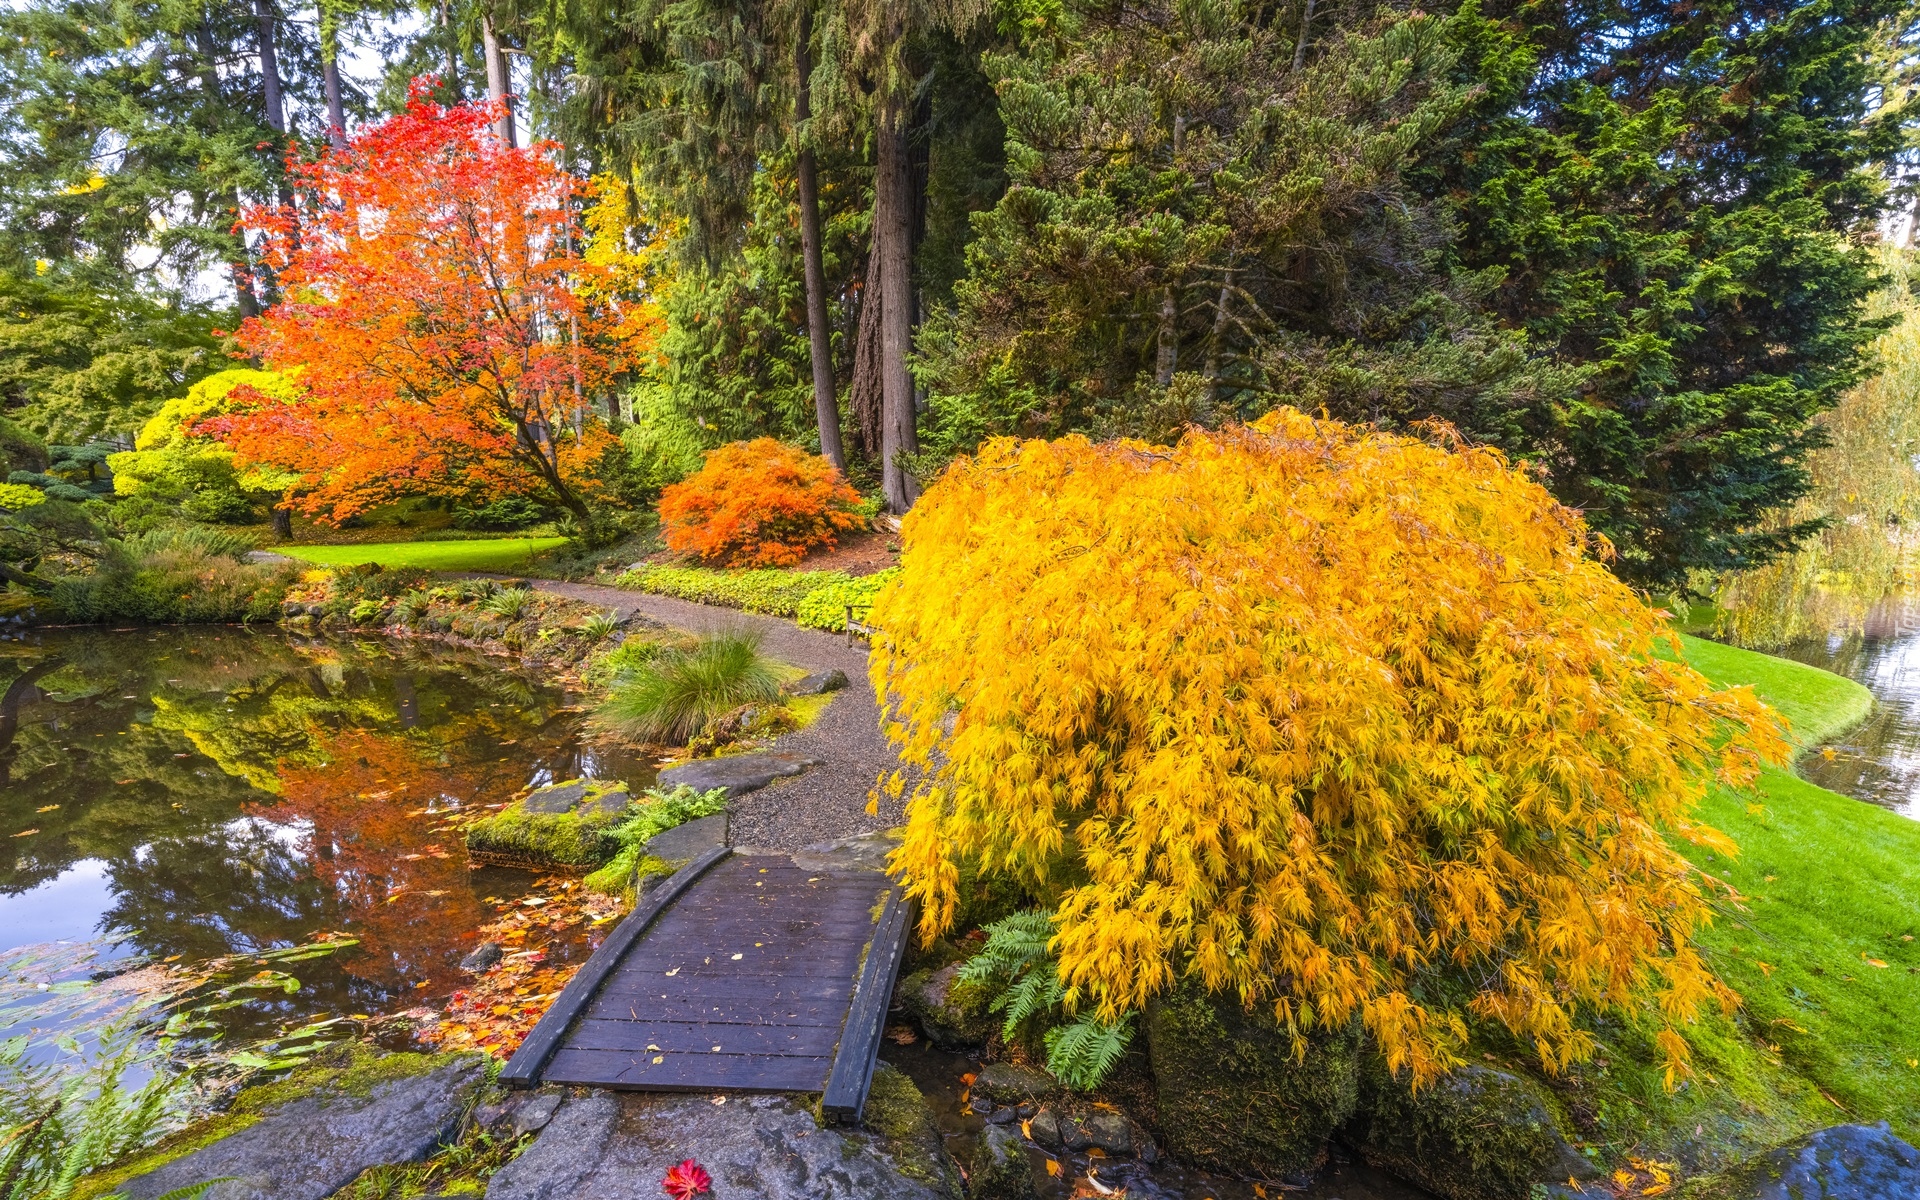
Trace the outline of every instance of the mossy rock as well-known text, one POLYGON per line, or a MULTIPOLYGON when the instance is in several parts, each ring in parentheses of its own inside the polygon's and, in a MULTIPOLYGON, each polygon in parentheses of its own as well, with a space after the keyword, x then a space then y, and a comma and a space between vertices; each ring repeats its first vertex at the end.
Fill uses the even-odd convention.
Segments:
POLYGON ((1296 1057, 1294 1038, 1262 1007, 1244 1011, 1234 998, 1208 995, 1197 980, 1187 979, 1148 1006, 1145 1022, 1151 1068, 1157 1089, 1159 1122, 1167 1150, 1202 1168, 1291 1182, 1308 1176, 1325 1161, 1328 1138, 1353 1115, 1358 1103, 1360 1038, 1357 1027, 1334 1033, 1315 1033, 1307 1039, 1304 1060, 1296 1057))
POLYGON ((1597 1178, 1601 1172, 1569 1143, 1556 1097, 1536 1079, 1478 1066, 1465 1066, 1414 1094, 1406 1080, 1395 1077, 1375 1055, 1364 1068, 1361 1111, 1347 1135, 1369 1163, 1451 1200, 1526 1200, 1533 1185, 1597 1178))
POLYGON ((925 1096, 908 1076, 883 1062, 874 1073, 860 1119, 865 1130, 881 1139, 881 1148, 900 1174, 957 1200, 965 1191, 925 1096))
POLYGON ((577 779, 540 788, 494 815, 481 819, 467 828, 464 838, 469 857, 474 863, 540 869, 592 870, 609 862, 622 848, 610 831, 621 822, 633 800, 625 784, 613 780, 577 779))
POLYGON ((992 994, 987 987, 958 981, 961 963, 952 963, 935 970, 919 970, 903 979, 895 991, 899 1001, 934 1045, 948 1051, 972 1049, 982 1046, 1000 1026, 1000 1022, 986 1009, 992 994))

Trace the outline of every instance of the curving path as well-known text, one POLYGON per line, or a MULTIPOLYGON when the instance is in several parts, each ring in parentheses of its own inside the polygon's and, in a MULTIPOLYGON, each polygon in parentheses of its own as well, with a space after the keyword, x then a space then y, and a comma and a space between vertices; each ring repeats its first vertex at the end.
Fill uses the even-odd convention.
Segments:
POLYGON ((761 632, 764 649, 773 657, 814 670, 840 668, 851 682, 811 726, 778 739, 775 748, 819 758, 823 763, 794 778, 782 780, 733 801, 731 835, 737 844, 791 850, 822 841, 892 827, 904 820, 900 805, 883 797, 878 816, 866 814, 867 799, 881 773, 898 769, 899 759, 881 732, 875 694, 867 674, 867 651, 862 645, 847 646, 843 636, 802 628, 787 620, 593 584, 528 579, 530 586, 628 615, 635 613, 674 628, 700 633, 748 628, 761 632))

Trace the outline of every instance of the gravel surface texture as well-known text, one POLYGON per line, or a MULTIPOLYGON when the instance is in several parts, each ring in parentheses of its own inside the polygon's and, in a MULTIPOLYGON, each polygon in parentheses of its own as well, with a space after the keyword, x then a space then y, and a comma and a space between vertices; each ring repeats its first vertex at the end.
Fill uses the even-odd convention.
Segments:
POLYGON ((880 774, 898 768, 898 757, 880 730, 876 697, 867 673, 867 649, 860 642, 848 647, 843 636, 802 628, 787 620, 591 584, 530 579, 532 587, 627 614, 637 613, 671 627, 698 633, 747 628, 761 631, 764 651, 772 657, 813 670, 840 668, 850 681, 812 726, 777 739, 775 748, 823 760, 796 778, 782 779, 732 802, 731 831, 735 844, 792 850, 814 843, 895 826, 904 820, 901 806, 883 797, 877 817, 866 814, 867 798, 880 774))

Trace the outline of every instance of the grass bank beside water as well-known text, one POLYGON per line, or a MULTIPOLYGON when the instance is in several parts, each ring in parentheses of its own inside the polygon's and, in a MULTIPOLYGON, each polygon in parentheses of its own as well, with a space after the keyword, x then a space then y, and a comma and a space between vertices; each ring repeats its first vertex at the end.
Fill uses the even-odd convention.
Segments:
MULTIPOLYGON (((1785 767, 1767 767, 1754 789, 1713 788, 1698 815, 1739 844, 1735 858, 1679 843, 1689 860, 1735 889, 1696 943, 1717 973, 1742 996, 1742 1005, 1730 1020, 1713 1011, 1687 1030, 1697 1076, 1668 1092, 1646 1029, 1601 1022, 1599 1054, 1553 1085, 1605 1162, 1678 1160, 1685 1176, 1707 1171, 1819 1127, 1886 1120, 1900 1137, 1920 1138, 1920 940, 1920 826, 1918 822, 1806 783, 1785 767)), ((1870 692, 1852 681, 1803 664, 1687 637, 1682 650, 1689 662, 1721 686, 1747 685, 1789 720, 1795 745, 1809 751, 1865 718, 1873 705, 1870 692)), ((1523 1067, 1524 1047, 1494 1045, 1508 1066, 1523 1067)), ((1701 1180, 1687 1195, 1712 1196, 1713 1184, 1701 1180)))
MULTIPOLYGON (((1745 1023, 1774 1047, 1786 1071, 1811 1085, 1818 1097, 1801 1101, 1817 1124, 1885 1119, 1908 1141, 1920 1140, 1920 933, 1920 822, 1809 784, 1785 768, 1768 767, 1760 779, 1758 796, 1717 788, 1707 797, 1700 815, 1736 840, 1741 851, 1732 861, 1688 846, 1689 858, 1733 885, 1741 896, 1701 938, 1722 978, 1743 995, 1745 1023)), ((1872 696, 1858 683, 1800 663, 1689 638, 1684 649, 1690 663, 1720 685, 1748 684, 1790 721, 1796 744, 1808 752, 1868 716, 1872 696)))

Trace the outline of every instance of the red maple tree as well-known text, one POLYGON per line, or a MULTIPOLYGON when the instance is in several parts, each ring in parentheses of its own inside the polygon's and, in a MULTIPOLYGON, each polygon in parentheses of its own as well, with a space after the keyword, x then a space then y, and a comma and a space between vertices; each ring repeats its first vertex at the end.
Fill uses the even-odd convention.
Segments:
POLYGON ((618 292, 585 256, 576 203, 584 184, 558 166, 552 142, 517 149, 494 137, 492 105, 439 106, 426 97, 431 80, 416 80, 405 110, 309 163, 290 163, 300 201, 294 206, 252 210, 243 223, 260 233, 286 299, 240 327, 239 345, 275 369, 294 370, 306 394, 291 401, 244 395, 234 410, 199 425, 232 446, 240 465, 270 466, 296 476, 286 501, 313 517, 338 521, 402 495, 441 495, 459 499, 515 494, 539 496, 585 519, 600 467, 618 443, 594 416, 591 398, 602 394, 635 349, 624 335, 618 292))

